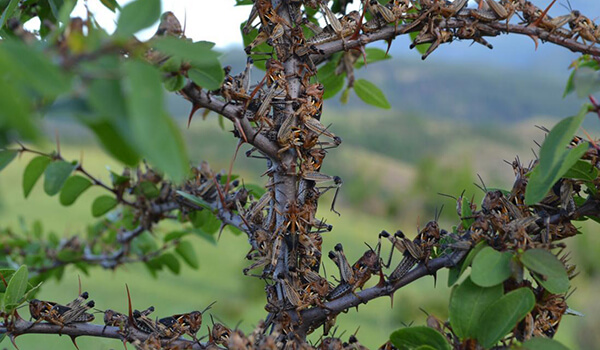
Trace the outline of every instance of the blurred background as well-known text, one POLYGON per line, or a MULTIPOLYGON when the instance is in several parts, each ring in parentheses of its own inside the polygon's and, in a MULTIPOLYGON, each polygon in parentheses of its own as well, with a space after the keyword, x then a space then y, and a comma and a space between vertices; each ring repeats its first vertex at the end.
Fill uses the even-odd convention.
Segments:
MULTIPOLYGON (((444 227, 449 228, 457 223, 454 201, 437 193, 459 196, 463 190, 479 204, 484 194, 473 184, 480 174, 487 187, 512 188, 513 171, 504 161, 519 156, 524 163, 534 159, 535 141, 542 142, 545 135, 535 125, 551 128, 561 118, 575 114, 585 100, 572 95, 562 98, 570 63, 578 56, 565 49, 546 44, 536 49, 532 38, 513 35, 489 39, 495 48, 491 50, 465 41, 442 46, 423 63, 418 52, 409 50, 408 38, 397 38, 390 52, 392 59, 371 64, 357 72, 357 78, 365 78, 380 86, 393 107, 386 111, 365 105, 351 91, 349 103, 341 104, 339 94, 326 102, 322 121, 345 140, 340 147, 329 152, 322 172, 341 176, 344 182, 337 205, 342 217, 328 212, 330 196, 323 199, 319 215, 335 226, 334 230, 324 235, 323 252, 329 251, 338 242, 343 242, 348 258, 354 261, 367 249, 363 242, 375 244, 379 231, 401 229, 412 238, 443 204, 441 220, 444 227)), ((135 309, 155 305, 157 317, 203 308, 213 301, 218 301, 209 312, 230 326, 249 331, 265 316, 264 281, 242 275, 242 269, 251 263, 243 259, 249 248, 245 236, 237 236, 226 230, 216 243, 198 238, 193 240, 200 262, 199 271, 184 266, 179 277, 165 270, 154 279, 142 265, 129 265, 112 272, 93 267, 88 275, 81 275, 82 284, 100 309, 110 308, 125 312, 127 305, 125 282, 130 286, 135 309)), ((387 297, 337 317, 338 333, 346 332, 344 338, 357 331, 357 338, 370 348, 376 348, 385 342, 392 331, 404 326, 425 324, 426 312, 446 320, 450 289, 447 285, 447 274, 438 274, 437 283, 429 276, 395 293, 393 310, 387 297)), ((38 184, 28 199, 22 199, 21 178, 29 157, 25 156, 7 167, 0 176, 0 223, 25 232, 39 219, 45 230, 64 236, 85 233, 86 227, 94 222, 90 209, 92 200, 102 191, 92 189, 82 196, 76 205, 66 208, 59 205, 57 197, 48 198, 38 184)), ((584 313, 584 317, 565 316, 556 338, 572 349, 590 349, 599 344, 600 304, 596 300, 600 279, 596 252, 600 250, 598 224, 582 224, 582 234, 567 242, 580 274, 572 283, 576 291, 569 300, 569 307, 584 313)), ((238 24, 247 18, 249 7, 233 7, 234 1, 185 1, 163 1, 163 11, 171 10, 182 20, 186 17, 188 37, 216 42, 223 55, 223 65, 231 65, 237 74, 245 64, 238 24)), ((231 135, 229 124, 222 130, 217 116, 211 112, 204 121, 198 112, 189 129, 185 129, 190 105, 179 96, 167 95, 172 114, 186 137, 188 150, 195 162, 208 161, 214 170, 227 169, 237 143, 231 135)), ((64 116, 50 116, 43 120, 49 143, 36 146, 45 151, 54 150, 54 132, 60 135, 62 154, 68 159, 83 159, 83 164, 101 179, 108 180, 109 169, 119 172, 123 167, 105 154, 91 135, 64 116)), ((43 286, 38 298, 66 303, 76 296, 78 272, 67 268, 61 282, 48 281, 43 286)), ((71 349, 70 339, 51 336, 23 336, 16 340, 21 349, 71 349)), ((233 170, 248 183, 264 184, 267 179, 258 177, 266 168, 260 160, 243 159, 243 148, 233 170)), ((79 339, 80 349, 100 349, 121 348, 120 342, 113 340, 79 339)), ((593 18, 600 16, 600 2, 572 0, 570 5, 593 18)), ((89 0, 88 4, 105 26, 114 25, 114 16, 102 11, 98 0, 89 0)), ((600 133, 600 121, 591 114, 583 127, 594 137, 600 133)), ((157 238, 177 226, 162 224, 153 232, 157 238)), ((335 266, 326 260, 328 275, 337 274, 335 266)), ((566 9, 558 5, 553 10, 555 14, 566 13, 566 9)), ((263 75, 255 70, 252 81, 258 82, 263 75)), ((153 29, 139 35, 152 36, 153 29)), ((539 1, 540 8, 551 1, 539 1)), ((318 340, 320 329, 311 339, 318 340)))

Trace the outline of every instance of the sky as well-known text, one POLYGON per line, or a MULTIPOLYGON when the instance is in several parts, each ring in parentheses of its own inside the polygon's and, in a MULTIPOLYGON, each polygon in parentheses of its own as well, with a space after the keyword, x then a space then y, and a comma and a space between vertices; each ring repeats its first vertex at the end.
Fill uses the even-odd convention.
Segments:
MULTIPOLYGON (((235 0, 162 0, 162 12, 172 11, 186 28, 186 36, 196 41, 203 40, 215 42, 218 48, 225 48, 232 45, 241 45, 241 35, 239 29, 239 24, 247 19, 250 8, 246 6, 234 7, 235 0)), ((95 15, 101 26, 110 32, 114 31, 117 16, 101 4, 100 0, 88 0, 88 6, 95 15)), ((158 24, 139 33, 138 38, 147 39, 153 35, 158 24)), ((86 12, 82 1, 80 1, 71 16, 78 16, 85 17, 86 12)), ((118 0, 118 4, 125 5, 132 0, 118 0)))
MULTIPOLYGON (((444 45, 444 49, 431 56, 427 60, 451 62, 511 66, 522 69, 541 69, 563 67, 564 74, 568 74, 567 68, 572 60, 576 58, 577 54, 571 54, 566 50, 549 45, 541 45, 536 51, 532 40, 525 36, 502 36, 490 39, 495 49, 490 50, 480 45, 471 45, 471 41, 456 42, 451 45, 444 45), (464 54, 467 49, 469 54, 464 54)), ((246 20, 250 11, 250 6, 234 6, 236 0, 162 0, 162 12, 172 11, 186 28, 186 36, 196 41, 203 40, 214 42, 218 50, 225 51, 234 48, 241 54, 242 39, 239 28, 240 23, 246 20)), ((99 0, 87 0, 88 6, 102 26, 110 32, 114 30, 117 16, 103 6, 99 0)), ((570 5, 595 19, 600 15, 600 0, 569 0, 570 5)), ((392 55, 404 55, 418 58, 418 54, 408 49, 410 42, 408 37, 397 39, 392 47, 392 55)), ((549 13, 554 16, 566 13, 566 9, 559 4, 567 3, 567 0, 559 0, 549 13)), ((137 34, 141 41, 150 38, 156 30, 157 24, 137 34)), ((72 15, 85 17, 84 1, 80 1, 72 15)), ((362 0, 355 0, 348 10, 357 9, 362 0)), ((552 0, 534 0, 540 6, 546 6, 552 0)), ((122 6, 133 0, 117 0, 122 6)), ((475 2, 471 0, 468 7, 476 7, 475 2)), ((383 43, 375 46, 385 47, 383 43)))
MULTIPOLYGON (((196 40, 205 40, 215 42, 217 47, 222 49, 232 45, 241 45, 241 36, 239 30, 239 24, 247 18, 250 10, 250 6, 234 6, 236 0, 162 0, 162 12, 172 11, 181 22, 186 24, 186 36, 196 40)), ((114 30, 117 16, 103 6, 99 0, 88 0, 88 6, 102 26, 110 31, 114 30)), ((598 5, 597 0, 571 0, 570 4, 575 8, 581 9, 588 14, 590 9, 598 15, 598 5)), ((80 0, 72 16, 85 16, 84 2, 80 0)), ((156 29, 156 25, 138 34, 139 39, 150 38, 156 29)), ((349 10, 358 9, 361 0, 354 0, 354 3, 349 6, 349 10)), ((565 8, 558 5, 553 7, 551 12, 566 12, 565 8)), ((548 4, 551 0, 535 0, 540 7, 548 4)), ((132 0, 116 0, 123 6, 132 0)), ((471 0, 469 6, 475 8, 475 2, 471 0)), ((561 0, 558 3, 567 2, 561 0)))

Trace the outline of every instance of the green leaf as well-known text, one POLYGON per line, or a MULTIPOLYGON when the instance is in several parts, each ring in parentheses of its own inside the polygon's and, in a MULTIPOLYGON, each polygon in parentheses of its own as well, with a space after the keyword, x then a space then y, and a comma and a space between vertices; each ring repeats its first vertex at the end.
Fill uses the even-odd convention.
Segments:
POLYGON ((166 89, 169 91, 173 92, 181 90, 184 87, 186 82, 184 77, 182 75, 176 74, 178 75, 170 76, 164 80, 164 84, 166 89))
POLYGON ((576 93, 579 98, 584 98, 593 93, 600 91, 600 72, 594 69, 587 66, 582 65, 574 72, 573 83, 576 93))
POLYGON ((74 203, 79 196, 92 185, 91 181, 84 177, 75 175, 67 179, 61 191, 59 199, 61 204, 65 206, 68 206, 74 203))
POLYGON ((489 306, 482 316, 478 325, 477 332, 477 339, 483 347, 488 348, 493 346, 510 332, 516 325, 520 321, 535 307, 535 297, 532 291, 527 288, 520 288, 506 294, 498 300, 489 306))
POLYGON ((448 287, 452 286, 460 277, 463 273, 471 264, 476 255, 485 247, 487 246, 487 243, 484 241, 478 243, 475 247, 473 247, 466 257, 459 265, 452 268, 449 273, 448 283, 448 287))
POLYGON ((107 8, 113 12, 115 12, 116 9, 120 9, 120 5, 115 1, 117 0, 100 0, 103 5, 107 8))
POLYGON ((592 69, 598 70, 599 66, 598 62, 592 60, 592 61, 585 62, 581 64, 575 70, 574 69, 570 75, 563 94, 563 98, 565 97, 574 91, 575 91, 575 74, 578 69, 578 68, 583 67, 594 68, 592 69))
POLYGON ((4 311, 7 313, 11 313, 18 305, 18 303, 24 295, 26 291, 28 283, 28 270, 26 265, 22 265, 14 274, 9 282, 5 292, 3 301, 4 311))
POLYGON ((358 97, 366 103, 380 108, 387 109, 391 109, 391 106, 383 93, 377 86, 370 82, 364 79, 360 79, 355 82, 354 89, 358 97))
POLYGON ((534 337, 524 342, 518 349, 529 350, 568 350, 570 349, 559 342, 553 339, 540 337, 534 337))
POLYGON ((6 22, 12 15, 17 7, 19 3, 19 0, 11 0, 6 7, 3 12, 1 17, 0 18, 0 29, 1 29, 5 26, 6 22))
POLYGON ((579 160, 562 176, 565 178, 578 179, 592 182, 591 181, 595 180, 598 176, 599 172, 597 168, 589 162, 581 160, 579 160))
POLYGON ((199 264, 196 254, 192 245, 192 244, 186 241, 181 241, 175 250, 183 259, 188 265, 194 269, 199 269, 199 264))
POLYGON ((173 254, 169 253, 165 253, 160 257, 160 261, 175 274, 178 275, 180 272, 181 266, 179 261, 173 254))
POLYGON ((138 153, 130 142, 116 126, 114 122, 103 120, 105 121, 89 122, 86 124, 94 133, 106 151, 118 160, 127 165, 134 166, 138 164, 140 157, 138 153))
POLYGON ((189 164, 182 136, 173 121, 166 113, 164 109, 160 73, 154 67, 139 61, 130 61, 125 64, 125 68, 131 89, 129 101, 129 109, 131 129, 135 143, 141 154, 145 155, 149 161, 177 181, 182 180, 187 173, 189 164))
POLYGON ((72 262, 77 260, 81 255, 81 253, 77 251, 75 251, 71 249, 62 249, 57 255, 58 260, 65 262, 72 262))
POLYGON ((217 65, 203 67, 199 67, 188 70, 188 77, 197 85, 206 89, 210 90, 214 90, 219 89, 223 81, 224 76, 224 72, 217 60, 217 65))
POLYGON ((177 194, 188 200, 194 204, 195 204, 210 211, 212 211, 212 207, 205 201, 203 199, 179 190, 178 189, 177 194))
POLYGON ((221 221, 209 210, 202 210, 200 211, 195 211, 190 214, 193 226, 196 228, 201 228, 205 233, 209 234, 213 234, 217 232, 221 226, 221 221))
POLYGON ((463 283, 453 288, 450 298, 449 312, 450 322, 455 333, 461 339, 476 338, 476 331, 479 325, 480 317, 491 304, 499 299, 503 296, 503 289, 502 285, 497 285, 492 287, 486 288, 475 285, 468 277, 463 283))
POLYGON ((173 240, 179 239, 189 234, 191 232, 187 231, 175 231, 167 234, 163 239, 163 240, 165 243, 169 242, 173 240))
POLYGON ((33 46, 29 46, 21 42, 10 40, 4 40, 0 46, 0 62, 3 55, 10 63, 10 67, 20 82, 35 89, 46 97, 52 98, 70 89, 71 82, 69 77, 63 73, 58 66, 51 62, 49 58, 41 51, 36 50, 33 46))
POLYGON ((556 294, 562 294, 567 292, 570 285, 568 275, 564 265, 555 255, 548 251, 541 249, 530 249, 521 255, 520 260, 528 269, 540 275, 534 276, 541 285, 551 293, 556 294))
POLYGON ((318 70, 319 82, 323 84, 324 88, 324 92, 323 99, 327 99, 332 97, 336 95, 344 86, 345 76, 343 73, 338 75, 335 72, 339 58, 340 57, 334 57, 334 58, 318 70))
POLYGON ((18 153, 18 151, 12 150, 4 150, 0 151, 0 171, 1 171, 15 158, 18 153))
POLYGON ((50 196, 57 194, 61 189, 70 175, 77 166, 65 161, 54 161, 48 165, 44 173, 44 191, 50 196))
POLYGON ((157 187, 156 185, 151 182, 147 181, 143 181, 139 184, 141 193, 147 198, 152 199, 157 197, 160 195, 160 191, 157 187))
POLYGON ((471 279, 476 284, 482 287, 489 287, 500 284, 510 277, 512 273, 510 266, 512 254, 508 252, 499 252, 490 247, 484 247, 475 257, 472 263, 471 279))
MULTIPOLYGON (((30 97, 25 90, 19 89, 13 83, 0 79, 0 91, 3 91, 0 95, 0 120, 2 120, 3 128, 0 128, 0 147, 6 146, 6 139, 8 135, 4 135, 10 130, 11 134, 17 134, 22 139, 28 139, 32 140, 37 138, 38 134, 38 128, 33 122, 31 116, 31 104, 30 97)), ((2 60, 0 53, 0 66, 5 65, 2 60)))
POLYGON ((210 234, 204 231, 203 229, 199 228, 195 228, 191 230, 189 230, 197 236, 205 240, 213 245, 216 245, 217 242, 214 234, 210 234))
POLYGON ((573 136, 581 124, 587 112, 587 105, 579 111, 578 115, 564 119, 555 126, 547 136, 540 150, 539 164, 535 167, 530 176, 525 195, 525 204, 532 205, 542 200, 551 188, 581 157, 586 151, 588 146, 585 142, 573 149, 566 149, 573 136))
POLYGON ((116 34, 122 37, 127 37, 154 24, 159 19, 161 12, 161 4, 160 0, 137 0, 128 4, 122 8, 121 13, 118 19, 116 34))
MULTIPOLYGON (((390 54, 386 55, 386 51, 376 48, 366 48, 365 50, 367 62, 367 64, 383 60, 391 59, 391 58, 390 54)), ((363 58, 359 58, 359 60, 355 63, 354 68, 358 69, 364 66, 364 60, 363 58)))
POLYGON ((115 207, 119 203, 114 197, 107 195, 103 195, 98 197, 94 201, 92 205, 92 213, 93 217, 99 217, 103 215, 115 207))
POLYGON ((393 345, 400 350, 412 350, 424 346, 429 346, 437 350, 450 350, 451 348, 444 336, 437 331, 431 328, 423 326, 416 327, 413 327, 400 329, 394 332, 390 335, 390 339, 393 345))
MULTIPOLYGON (((192 42, 188 40, 171 37, 163 37, 153 42, 153 47, 160 52, 173 57, 189 62, 193 68, 214 69, 218 67, 219 73, 214 73, 210 75, 224 76, 224 73, 218 59, 219 53, 212 50, 214 43, 204 41, 192 42)), ((220 85, 215 88, 221 87, 220 85)))
POLYGON ((30 161, 25 170, 23 176, 23 185, 24 197, 27 198, 36 183, 40 177, 44 172, 51 161, 51 159, 47 157, 43 156, 38 156, 30 161))

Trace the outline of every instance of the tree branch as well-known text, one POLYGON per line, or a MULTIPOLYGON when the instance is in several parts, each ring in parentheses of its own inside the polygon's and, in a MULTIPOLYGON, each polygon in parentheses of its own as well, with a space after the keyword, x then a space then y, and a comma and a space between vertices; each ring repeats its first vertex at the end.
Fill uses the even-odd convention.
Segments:
POLYGON ((393 297, 394 292, 403 287, 416 280, 429 275, 434 275, 438 270, 455 266, 466 256, 469 250, 457 250, 449 255, 445 255, 429 261, 426 263, 421 263, 405 275, 404 277, 392 284, 382 283, 357 293, 350 293, 338 299, 326 303, 321 307, 315 307, 301 312, 302 323, 299 328, 300 334, 306 334, 322 325, 330 315, 338 314, 361 304, 365 304, 378 297, 387 296, 393 297))
MULTIPOLYGON (((67 325, 63 327, 48 323, 34 323, 26 321, 22 319, 18 319, 15 323, 11 324, 10 327, 0 326, 0 334, 8 334, 16 337, 27 334, 50 334, 67 335, 73 338, 81 336, 87 336, 99 338, 105 338, 125 340, 132 342, 138 341, 142 342, 149 338, 150 334, 145 333, 128 326, 127 334, 123 335, 118 327, 104 326, 86 323, 76 323, 67 325)), ((165 339, 161 340, 162 345, 178 346, 183 349, 206 349, 208 345, 181 338, 172 341, 165 339)), ((212 345, 210 348, 221 349, 212 345)))
MULTIPOLYGON (((500 22, 480 23, 473 19, 461 19, 452 18, 448 19, 443 19, 435 25, 439 28, 454 29, 471 26, 478 28, 481 32, 483 37, 488 36, 488 37, 495 36, 503 32, 524 35, 544 40, 569 49, 574 52, 596 56, 600 56, 600 47, 593 45, 586 45, 575 40, 563 37, 552 33, 542 28, 525 25, 504 24, 500 22)), ((426 23, 421 23, 415 26, 411 23, 395 26, 391 25, 385 26, 375 32, 362 34, 357 38, 353 40, 337 40, 325 43, 317 46, 321 53, 311 55, 311 58, 315 64, 321 63, 334 53, 349 49, 357 48, 373 42, 384 40, 391 40, 400 35, 407 34, 407 28, 412 32, 419 32, 426 23)))
POLYGON ((196 106, 209 109, 225 117, 234 123, 239 122, 247 138, 249 143, 272 159, 276 159, 278 148, 275 144, 260 133, 250 123, 247 118, 243 117, 244 108, 241 106, 230 104, 215 98, 211 98, 208 92, 200 89, 192 83, 188 83, 182 90, 187 98, 196 106))

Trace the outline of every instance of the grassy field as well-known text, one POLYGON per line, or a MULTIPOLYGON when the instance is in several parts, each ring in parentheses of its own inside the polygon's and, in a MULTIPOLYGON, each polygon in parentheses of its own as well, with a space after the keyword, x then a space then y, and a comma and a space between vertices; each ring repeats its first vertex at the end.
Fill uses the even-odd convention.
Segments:
MULTIPOLYGON (((408 144, 443 167, 460 167, 467 163, 470 169, 476 169, 489 181, 488 186, 510 187, 511 169, 502 163, 502 159, 510 159, 517 153, 528 154, 531 137, 540 137, 534 131, 517 133, 516 130, 534 130, 533 123, 480 132, 469 138, 469 129, 436 122, 411 122, 411 118, 389 121, 390 115, 375 120, 378 130, 395 127, 405 138, 385 134, 384 145, 368 143, 373 138, 367 133, 345 135, 352 130, 366 130, 359 116, 346 115, 347 128, 340 132, 346 143, 330 157, 325 172, 342 176, 346 182, 342 192, 342 216, 338 217, 325 210, 319 212, 336 228, 324 237, 323 251, 328 251, 338 242, 342 242, 350 259, 356 259, 366 248, 363 242, 374 243, 380 230, 393 231, 400 228, 409 235, 415 235, 417 223, 423 224, 433 216, 433 210, 417 200, 425 195, 452 206, 452 202, 433 194, 446 190, 445 185, 453 181, 446 173, 439 182, 431 181, 420 187, 416 186, 423 172, 414 155, 403 155, 408 144), (405 202, 399 215, 389 211, 387 199, 405 202), (396 127, 400 122, 404 122, 404 130, 396 127), (502 135, 514 135, 505 139, 502 135)), ((142 265, 136 264, 110 271, 94 268, 89 276, 81 275, 82 283, 99 309, 111 308, 126 311, 125 283, 129 284, 135 308, 156 307, 156 315, 161 316, 203 308, 213 301, 218 301, 210 312, 233 327, 239 322, 243 330, 251 330, 258 319, 265 318, 263 284, 259 279, 243 276, 241 270, 250 263, 242 258, 248 250, 247 238, 233 235, 226 230, 216 245, 198 238, 192 240, 200 261, 199 271, 184 267, 178 277, 164 271, 154 280, 142 265)), ((354 333, 360 325, 358 339, 373 349, 385 342, 392 331, 408 324, 423 324, 426 316, 419 308, 445 319, 449 292, 445 272, 439 274, 436 288, 431 277, 425 278, 396 293, 393 310, 387 297, 338 316, 339 332, 354 333)), ((43 193, 40 180, 29 199, 22 199, 21 177, 29 156, 24 156, 5 169, 0 177, 0 223, 18 230, 22 216, 27 226, 40 219, 46 229, 64 237, 84 232, 86 225, 94 222, 90 213, 91 202, 102 190, 92 189, 81 197, 75 205, 66 208, 59 205, 56 197, 49 198, 43 193)), ((591 234, 573 239, 572 247, 583 274, 573 282, 579 289, 571 299, 572 307, 591 316, 583 318, 565 317, 557 338, 573 348, 590 348, 583 345, 599 343, 595 332, 588 332, 598 324, 599 311, 594 295, 600 285, 594 252, 600 245, 600 239, 591 234)), ((209 160, 214 169, 227 168, 236 142, 219 134, 216 121, 198 122, 185 133, 192 158, 209 160)), ((68 159, 83 159, 84 165, 94 174, 108 181, 106 166, 118 171, 121 167, 88 142, 86 145, 62 145, 63 155, 68 159)), ((77 293, 77 272, 67 268, 62 282, 50 281, 45 283, 38 298, 68 303, 77 293)), ((21 349, 71 349, 68 337, 24 336, 17 339, 21 349)), ((256 184, 264 181, 254 175, 261 172, 261 166, 241 158, 236 163, 235 171, 256 184)), ((80 349, 105 349, 122 347, 117 340, 80 339, 80 349)), ((159 238, 175 226, 162 224, 152 232, 159 238)), ((326 261, 329 275, 336 274, 334 265, 326 261)), ((338 123, 343 116, 335 115, 328 119, 338 123)), ((598 231, 597 226, 589 226, 586 232, 598 231)), ((470 178, 475 178, 475 171, 469 170, 470 178)), ((41 147, 48 152, 53 146, 41 147)), ((454 222, 446 222, 444 226, 449 227, 454 222)))

